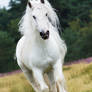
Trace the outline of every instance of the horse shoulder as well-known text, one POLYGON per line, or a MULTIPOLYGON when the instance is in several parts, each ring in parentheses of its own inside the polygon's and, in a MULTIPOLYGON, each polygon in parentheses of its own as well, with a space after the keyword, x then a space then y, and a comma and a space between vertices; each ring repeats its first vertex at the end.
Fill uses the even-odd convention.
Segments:
POLYGON ((16 54, 18 65, 20 65, 22 60, 22 53, 24 41, 25 37, 24 36, 18 41, 16 49, 16 54))

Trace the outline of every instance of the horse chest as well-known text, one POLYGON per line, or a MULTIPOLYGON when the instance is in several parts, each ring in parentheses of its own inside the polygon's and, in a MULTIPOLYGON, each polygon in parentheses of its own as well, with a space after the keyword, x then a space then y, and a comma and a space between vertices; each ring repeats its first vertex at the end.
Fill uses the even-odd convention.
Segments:
POLYGON ((29 46, 29 48, 26 52, 25 55, 26 53, 25 58, 25 62, 24 63, 29 67, 33 67, 46 68, 50 65, 52 65, 56 62, 59 57, 59 51, 57 45, 53 44, 49 44, 47 45, 35 45, 30 48, 29 46))

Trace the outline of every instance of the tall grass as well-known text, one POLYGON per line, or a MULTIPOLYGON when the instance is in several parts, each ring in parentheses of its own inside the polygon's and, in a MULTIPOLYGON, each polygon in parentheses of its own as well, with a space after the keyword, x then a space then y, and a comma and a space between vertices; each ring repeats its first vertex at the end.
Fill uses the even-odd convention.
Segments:
MULTIPOLYGON (((67 66, 68 65, 64 66, 64 74, 66 79, 68 90, 68 92, 92 92, 92 63, 88 64, 87 64, 81 63, 83 64, 75 64, 67 66)), ((34 92, 32 88, 28 82, 25 78, 23 74, 21 72, 20 74, 16 74, 8 76, 2 77, 0 79, 0 92, 34 92)))

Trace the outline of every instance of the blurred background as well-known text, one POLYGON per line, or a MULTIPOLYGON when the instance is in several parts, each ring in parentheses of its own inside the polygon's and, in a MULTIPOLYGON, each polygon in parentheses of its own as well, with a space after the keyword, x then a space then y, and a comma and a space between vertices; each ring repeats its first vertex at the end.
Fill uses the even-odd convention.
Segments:
MULTIPOLYGON (((50 0, 50 2, 54 8, 55 8, 60 20, 61 24, 61 32, 62 30, 61 36, 65 41, 67 45, 68 49, 68 52, 66 56, 65 62, 68 62, 84 58, 87 58, 92 56, 92 0, 50 0)), ((0 0, 0 36, 0 72, 6 72, 11 71, 18 68, 17 63, 16 65, 16 60, 14 60, 14 57, 16 46, 17 43, 20 38, 20 34, 18 31, 18 25, 19 21, 24 13, 27 2, 27 0, 0 0)))
MULTIPOLYGON (((81 83, 81 85, 85 81, 90 78, 89 82, 88 81, 84 83, 86 83, 88 85, 87 83, 89 83, 91 81, 91 85, 90 83, 89 86, 82 86, 90 89, 86 89, 83 91, 79 91, 78 89, 80 86, 78 86, 80 83, 78 84, 73 83, 76 81, 70 82, 67 84, 72 85, 76 84, 75 85, 75 87, 70 88, 69 87, 70 92, 92 92, 92 64, 83 65, 85 64, 77 65, 70 65, 71 63, 70 62, 74 63, 72 62, 76 61, 77 62, 84 61, 88 62, 92 61, 92 21, 92 0, 49 0, 53 7, 55 8, 60 20, 61 26, 60 35, 65 41, 67 45, 68 51, 65 59, 65 63, 66 65, 69 64, 69 65, 64 67, 65 75, 68 76, 67 79, 68 80, 78 77, 78 73, 80 76, 82 72, 84 74, 86 74, 86 76, 82 82, 81 83), (83 58, 87 58, 88 59, 83 59, 83 58), (76 70, 76 69, 80 69, 78 70, 76 70), (70 75, 67 74, 69 73, 70 75), (74 72, 74 68, 75 70, 74 72), (81 69, 81 73, 80 72, 81 69), (85 69, 85 73, 84 71, 85 69), (73 71, 73 75, 72 73, 73 71), (77 88, 75 89, 73 88, 77 88), (70 76, 72 77, 69 77, 70 76), (72 90, 74 91, 71 91, 72 90)), ((13 71, 19 69, 15 57, 15 53, 16 45, 21 36, 19 32, 18 31, 18 25, 19 21, 24 13, 27 2, 27 0, 0 0, 0 74, 13 71)), ((2 92, 23 92, 25 91, 13 90, 17 88, 18 88, 20 84, 18 86, 18 83, 16 87, 15 85, 14 88, 10 89, 13 91, 3 91, 5 90, 4 87, 2 92)), ((23 75, 20 75, 20 78, 24 79, 23 75)), ((10 79, 7 83, 13 84, 10 81, 10 79)), ((5 79, 6 78, 3 78, 1 84, 5 79)), ((29 86, 26 82, 25 85, 28 85, 29 88, 29 86)), ((5 84, 5 88, 6 86, 8 84, 5 84)), ((28 90, 24 92, 29 92, 28 90)), ((13 75, 13 79, 15 78, 13 75)), ((14 79, 13 82, 15 81, 14 79)), ((21 89, 23 90, 22 87, 21 89)), ((81 79, 79 80, 81 81, 81 79)), ((31 90, 30 88, 29 90, 31 90)), ((7 81, 7 78, 6 79, 7 81)))

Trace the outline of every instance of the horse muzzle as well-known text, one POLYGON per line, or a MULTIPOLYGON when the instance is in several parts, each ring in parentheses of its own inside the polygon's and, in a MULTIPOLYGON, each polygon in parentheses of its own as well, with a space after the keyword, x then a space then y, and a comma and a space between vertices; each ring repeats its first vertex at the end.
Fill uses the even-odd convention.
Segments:
POLYGON ((41 36, 43 40, 47 40, 49 37, 49 30, 47 30, 46 33, 44 31, 40 32, 40 36, 41 36))

